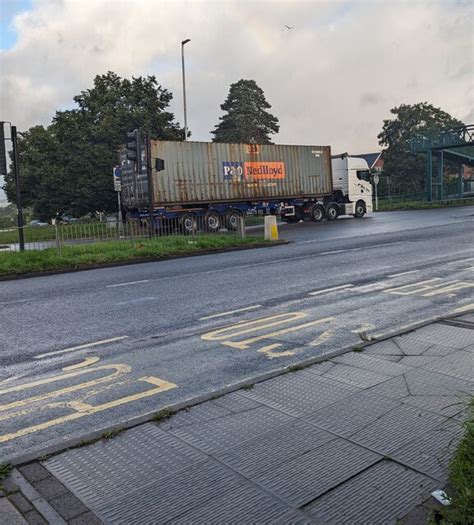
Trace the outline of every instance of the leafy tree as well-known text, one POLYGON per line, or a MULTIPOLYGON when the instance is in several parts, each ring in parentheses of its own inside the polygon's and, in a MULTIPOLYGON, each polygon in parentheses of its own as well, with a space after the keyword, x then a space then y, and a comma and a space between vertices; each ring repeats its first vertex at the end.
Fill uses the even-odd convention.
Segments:
POLYGON ((379 144, 385 148, 381 154, 384 161, 383 175, 390 177, 391 194, 404 193, 415 193, 425 190, 426 162, 426 155, 410 153, 410 139, 417 133, 436 129, 463 126, 462 122, 452 117, 444 111, 425 102, 413 105, 402 105, 392 108, 391 113, 396 117, 389 120, 384 120, 382 130, 378 136, 379 144))
MULTIPOLYGON (((94 77, 94 86, 73 98, 78 107, 67 111, 58 111, 49 127, 35 126, 19 136, 19 155, 24 206, 32 206, 37 217, 47 220, 59 212, 78 216, 97 211, 116 211, 116 198, 112 182, 112 168, 118 162, 117 153, 118 147, 126 141, 126 132, 136 128, 149 131, 151 138, 166 140, 183 140, 184 132, 174 120, 174 115, 167 110, 172 97, 171 93, 160 86, 154 76, 124 79, 112 72, 94 77)), ((6 177, 5 191, 10 202, 15 202, 15 186, 13 176, 6 177)))
POLYGON ((272 106, 266 101, 263 90, 254 81, 241 79, 237 83, 231 84, 227 100, 219 107, 227 113, 220 117, 220 121, 211 132, 214 136, 213 142, 272 144, 269 135, 279 132, 278 119, 267 111, 272 106))

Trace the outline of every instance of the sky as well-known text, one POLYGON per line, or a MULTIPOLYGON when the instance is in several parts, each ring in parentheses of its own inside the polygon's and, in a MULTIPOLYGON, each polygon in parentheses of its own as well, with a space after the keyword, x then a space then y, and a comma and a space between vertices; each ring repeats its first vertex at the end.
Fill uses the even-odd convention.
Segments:
POLYGON ((162 86, 174 93, 171 108, 179 122, 183 124, 181 61, 181 40, 191 38, 185 47, 188 124, 193 140, 208 141, 221 113, 220 106, 226 98, 230 84, 242 78, 255 80, 264 91, 272 113, 279 118, 280 133, 272 138, 276 143, 287 144, 331 145, 333 152, 365 153, 380 150, 377 138, 384 119, 390 118, 390 109, 400 104, 427 101, 466 123, 474 123, 474 2, 470 0, 366 0, 362 1, 232 0, 0 0, 0 120, 11 120, 21 131, 38 124, 48 125, 56 110, 74 107, 72 97, 91 86, 94 76, 111 70, 125 77, 155 74, 162 86))

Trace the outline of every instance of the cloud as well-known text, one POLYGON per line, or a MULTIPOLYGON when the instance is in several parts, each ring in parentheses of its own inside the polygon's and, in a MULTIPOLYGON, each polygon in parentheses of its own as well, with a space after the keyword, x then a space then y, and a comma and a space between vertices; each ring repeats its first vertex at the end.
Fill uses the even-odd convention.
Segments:
POLYGON ((376 137, 391 107, 403 103, 430 102, 459 118, 472 118, 474 63, 472 43, 469 38, 473 22, 473 3, 458 1, 387 2, 383 1, 344 2, 239 0, 204 1, 36 0, 30 10, 21 13, 12 20, 19 37, 14 47, 0 54, 1 82, 1 114, 23 129, 39 123, 47 125, 57 108, 72 107, 72 97, 91 86, 94 75, 112 70, 123 76, 156 74, 161 84, 172 91, 175 97, 171 107, 182 122, 180 41, 188 37, 192 41, 185 47, 189 126, 194 140, 208 140, 220 114, 219 105, 225 100, 230 84, 242 78, 255 79, 265 92, 273 113, 280 119, 280 132, 274 141, 293 144, 330 144, 334 151, 372 151, 378 148, 376 137), (288 32, 284 24, 295 27, 288 32))

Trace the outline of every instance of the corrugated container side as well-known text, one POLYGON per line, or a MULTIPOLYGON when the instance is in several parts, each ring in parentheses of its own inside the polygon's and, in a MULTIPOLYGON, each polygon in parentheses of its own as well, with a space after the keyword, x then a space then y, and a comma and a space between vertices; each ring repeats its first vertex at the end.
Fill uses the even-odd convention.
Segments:
MULTIPOLYGON (((184 204, 241 201, 248 201, 322 196, 332 193, 331 155, 329 146, 252 145, 192 142, 151 141, 152 158, 164 159, 165 169, 159 172, 153 171, 154 206, 184 204)), ((125 189, 123 195, 125 204, 139 206, 146 205, 147 197, 146 177, 141 176, 127 196, 125 189)), ((132 187, 132 177, 128 177, 123 183, 132 187)))

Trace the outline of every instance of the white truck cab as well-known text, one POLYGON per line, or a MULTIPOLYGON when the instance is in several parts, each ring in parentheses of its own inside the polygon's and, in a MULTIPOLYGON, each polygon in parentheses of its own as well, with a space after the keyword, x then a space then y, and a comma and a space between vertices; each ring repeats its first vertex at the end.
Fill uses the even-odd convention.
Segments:
POLYGON ((365 159, 356 157, 352 157, 345 153, 332 157, 332 165, 333 187, 334 191, 342 192, 346 201, 345 206, 345 214, 358 217, 362 216, 367 212, 373 212, 372 195, 372 185, 370 181, 370 169, 365 159))

